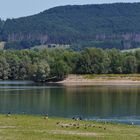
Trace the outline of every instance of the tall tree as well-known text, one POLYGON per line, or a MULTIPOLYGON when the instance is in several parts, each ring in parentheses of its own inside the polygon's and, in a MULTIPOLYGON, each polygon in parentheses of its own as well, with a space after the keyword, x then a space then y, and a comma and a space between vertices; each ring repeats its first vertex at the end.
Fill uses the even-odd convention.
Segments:
POLYGON ((109 58, 111 62, 110 63, 109 69, 109 73, 113 73, 118 74, 123 72, 122 68, 123 70, 122 66, 123 68, 122 64, 123 60, 123 56, 121 52, 120 51, 115 49, 110 49, 112 50, 108 50, 108 52, 109 58))
POLYGON ((10 68, 9 65, 6 60, 3 56, 0 56, 0 79, 5 80, 7 80, 9 77, 10 68))
POLYGON ((36 64, 35 64, 33 76, 34 80, 38 82, 43 82, 47 81, 47 78, 49 78, 50 72, 50 68, 47 62, 42 60, 42 61, 36 64))
POLYGON ((124 73, 128 73, 126 74, 131 73, 136 73, 137 71, 137 61, 135 56, 126 56, 123 63, 124 69, 124 71, 123 69, 124 73))

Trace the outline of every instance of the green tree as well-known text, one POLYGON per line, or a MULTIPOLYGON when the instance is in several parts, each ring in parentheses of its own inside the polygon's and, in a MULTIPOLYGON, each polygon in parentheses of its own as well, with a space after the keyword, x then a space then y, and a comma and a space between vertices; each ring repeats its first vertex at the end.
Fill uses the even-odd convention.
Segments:
POLYGON ((4 57, 1 56, 0 59, 0 79, 5 80, 7 80, 9 78, 9 74, 10 70, 9 65, 4 57))
POLYGON ((109 50, 108 51, 109 58, 111 62, 110 63, 109 69, 109 73, 119 74, 123 72, 123 67, 122 69, 123 65, 122 67, 123 59, 123 55, 122 54, 119 50, 113 49, 109 50))
POLYGON ((14 53, 14 52, 9 53, 8 51, 8 54, 6 56, 7 63, 8 63, 10 68, 9 79, 14 80, 18 80, 19 78, 19 74, 18 76, 19 72, 19 64, 20 60, 18 56, 15 54, 14 53))
POLYGON ((135 56, 137 61, 137 72, 140 73, 140 51, 139 50, 135 52, 135 56))
POLYGON ((35 64, 34 68, 34 72, 32 78, 33 76, 33 80, 39 82, 43 82, 47 81, 48 77, 49 79, 50 71, 50 67, 47 62, 42 60, 42 61, 36 64, 35 64))
POLYGON ((136 73, 137 71, 137 61, 135 56, 126 56, 123 63, 123 72, 127 74, 130 73, 136 73))
POLYGON ((60 81, 58 80, 62 80, 66 78, 69 73, 69 68, 67 64, 62 60, 58 60, 54 61, 54 62, 51 66, 51 76, 55 78, 53 79, 60 81))
POLYGON ((83 52, 82 53, 80 58, 78 62, 77 63, 77 73, 86 74, 95 74, 108 73, 108 71, 109 67, 108 69, 110 62, 110 60, 107 54, 107 53, 100 49, 94 48, 89 48, 91 49, 87 49, 83 52))

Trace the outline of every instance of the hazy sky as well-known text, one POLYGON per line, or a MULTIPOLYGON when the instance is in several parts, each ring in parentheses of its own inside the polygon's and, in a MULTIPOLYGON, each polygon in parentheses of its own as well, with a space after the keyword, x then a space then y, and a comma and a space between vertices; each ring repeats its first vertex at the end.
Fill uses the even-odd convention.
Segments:
POLYGON ((47 9, 56 6, 65 5, 72 4, 70 5, 77 4, 88 4, 105 3, 123 2, 140 2, 140 0, 0 0, 0 16, 2 19, 11 18, 19 17, 24 16, 30 15, 38 13, 47 9))

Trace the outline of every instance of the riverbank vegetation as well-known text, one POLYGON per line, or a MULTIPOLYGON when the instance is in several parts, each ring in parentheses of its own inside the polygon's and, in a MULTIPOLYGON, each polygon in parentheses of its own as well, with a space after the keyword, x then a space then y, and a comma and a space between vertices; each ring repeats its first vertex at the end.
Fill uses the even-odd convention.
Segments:
POLYGON ((15 140, 44 140, 50 139, 53 140, 82 140, 111 140, 123 140, 121 139, 130 140, 138 140, 140 136, 140 127, 138 126, 128 125, 118 124, 102 123, 91 121, 75 121, 71 119, 53 118, 45 118, 42 116, 32 116, 12 115, 8 116, 4 115, 0 115, 0 140, 8 140, 6 139, 15 140))
POLYGON ((129 74, 140 73, 140 52, 139 50, 134 52, 122 52, 118 50, 114 49, 110 49, 104 50, 96 48, 88 48, 84 50, 79 52, 63 49, 55 49, 31 50, 5 51, 0 50, 0 79, 3 80, 33 80, 38 82, 53 81, 60 81, 66 78, 68 74, 83 74, 81 75, 90 74, 129 74))

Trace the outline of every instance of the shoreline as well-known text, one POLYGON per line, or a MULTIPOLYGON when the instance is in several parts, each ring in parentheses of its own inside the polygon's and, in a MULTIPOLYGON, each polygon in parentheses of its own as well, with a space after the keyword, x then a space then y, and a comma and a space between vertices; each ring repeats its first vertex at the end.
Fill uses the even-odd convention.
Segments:
POLYGON ((140 75, 136 74, 137 75, 112 75, 114 76, 108 75, 93 75, 93 78, 92 75, 69 75, 65 80, 57 82, 54 83, 56 83, 70 86, 70 85, 74 86, 72 85, 140 85, 140 75))

